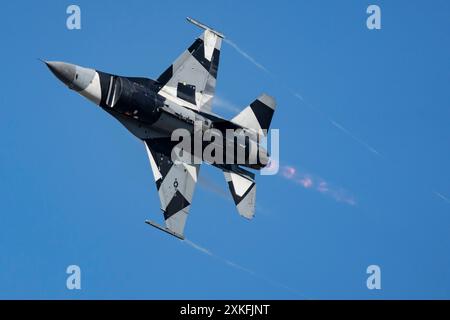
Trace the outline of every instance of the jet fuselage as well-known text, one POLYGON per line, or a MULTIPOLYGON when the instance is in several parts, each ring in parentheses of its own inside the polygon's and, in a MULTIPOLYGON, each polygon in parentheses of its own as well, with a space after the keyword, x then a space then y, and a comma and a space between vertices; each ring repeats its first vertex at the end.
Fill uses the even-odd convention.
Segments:
MULTIPOLYGON (((257 139, 248 138, 248 133, 246 129, 213 114, 194 110, 166 99, 158 93, 162 86, 156 81, 145 78, 119 76, 62 62, 45 62, 51 71, 64 83, 71 89, 77 92, 102 108, 122 123, 129 131, 142 140, 153 140, 160 149, 159 152, 169 155, 173 148, 179 141, 173 141, 169 138, 176 129, 184 129, 190 132, 194 137, 194 131, 199 129, 195 126, 199 124, 202 134, 209 129, 215 129, 221 133, 223 152, 223 161, 209 164, 222 168, 236 167, 236 163, 229 163, 230 151, 226 146, 232 145, 233 159, 238 159, 237 154, 244 154, 245 162, 239 162, 238 165, 255 169, 260 169, 267 165, 268 157, 266 150, 258 143, 257 139), (256 162, 249 159, 251 151, 258 155, 256 162), (233 136, 227 135, 227 130, 235 130, 233 136)), ((201 153, 212 142, 201 139, 201 153)), ((195 150, 194 139, 192 139, 192 150, 195 150)))

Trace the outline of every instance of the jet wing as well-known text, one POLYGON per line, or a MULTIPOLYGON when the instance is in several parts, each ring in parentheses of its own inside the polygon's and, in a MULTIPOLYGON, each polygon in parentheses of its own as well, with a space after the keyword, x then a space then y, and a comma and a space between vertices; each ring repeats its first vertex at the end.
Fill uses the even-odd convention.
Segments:
POLYGON ((184 240, 184 230, 199 171, 199 165, 193 165, 177 161, 173 162, 170 157, 159 151, 153 146, 152 140, 144 140, 145 144, 158 191, 166 227, 161 227, 150 221, 146 221, 147 223, 173 235, 184 240))
POLYGON ((218 71, 221 43, 224 36, 220 33, 188 17, 188 21, 206 30, 195 40, 193 44, 176 59, 174 63, 161 74, 157 80, 162 86, 158 93, 168 100, 195 110, 210 112, 212 108, 212 102, 215 92, 216 82, 218 71))

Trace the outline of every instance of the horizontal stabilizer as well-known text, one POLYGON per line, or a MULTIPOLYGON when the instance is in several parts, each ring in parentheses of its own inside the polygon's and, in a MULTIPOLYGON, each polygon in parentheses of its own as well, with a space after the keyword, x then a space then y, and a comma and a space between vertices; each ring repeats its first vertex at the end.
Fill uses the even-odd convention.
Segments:
POLYGON ((256 186, 254 174, 245 170, 239 168, 233 171, 229 170, 224 170, 224 175, 227 182, 234 201, 238 211, 240 215, 248 219, 253 219, 255 212, 256 186))
POLYGON ((265 94, 262 94, 254 101, 235 117, 231 121, 236 124, 243 127, 252 129, 258 132, 261 130, 268 130, 270 126, 272 119, 276 106, 276 102, 273 97, 265 94))

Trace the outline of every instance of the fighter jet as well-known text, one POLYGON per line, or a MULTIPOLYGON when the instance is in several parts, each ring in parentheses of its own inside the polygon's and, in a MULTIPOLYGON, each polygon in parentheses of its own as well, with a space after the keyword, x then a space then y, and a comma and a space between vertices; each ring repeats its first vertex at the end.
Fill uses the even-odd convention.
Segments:
MULTIPOLYGON (((224 38, 223 34, 191 18, 186 19, 203 30, 202 34, 155 80, 139 77, 128 77, 115 75, 68 63, 55 61, 44 61, 53 74, 68 87, 90 100, 119 121, 135 136, 144 142, 158 192, 165 223, 165 227, 149 220, 145 222, 180 239, 184 239, 184 231, 198 176, 201 161, 187 161, 186 157, 174 159, 174 150, 178 142, 173 140, 173 135, 176 130, 183 129, 192 134, 211 132, 218 133, 217 139, 209 139, 223 146, 233 145, 232 149, 225 148, 224 154, 219 158, 228 160, 230 153, 234 156, 239 150, 244 150, 244 161, 239 162, 219 161, 204 161, 222 170, 239 214, 250 220, 254 217, 256 191, 255 174, 247 169, 260 170, 269 164, 269 157, 259 138, 267 134, 276 105, 275 100, 266 94, 261 95, 231 120, 226 120, 212 112, 213 101, 217 79, 221 45, 224 38), (258 157, 256 161, 249 161, 250 155, 256 149, 258 157), (225 135, 228 130, 233 130, 234 136, 225 135), (237 139, 244 143, 236 143, 237 139)), ((202 141, 200 150, 204 152, 209 143, 202 141)))

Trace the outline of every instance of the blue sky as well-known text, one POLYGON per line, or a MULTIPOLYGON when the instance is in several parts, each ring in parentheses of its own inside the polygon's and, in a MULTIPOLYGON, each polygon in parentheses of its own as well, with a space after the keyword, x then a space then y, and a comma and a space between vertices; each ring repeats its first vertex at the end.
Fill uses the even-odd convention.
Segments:
MULTIPOLYGON (((130 1, 77 1, 82 13, 82 30, 69 31, 66 27, 66 1, 4 2, 1 23, 2 51, 0 139, 0 298, 139 298, 162 299, 198 298, 311 299, 450 298, 450 89, 450 3, 446 1, 213 1, 130 1), (202 167, 202 184, 197 188, 186 231, 189 242, 184 243, 144 224, 144 219, 161 219, 156 189, 143 144, 107 114, 60 84, 36 58, 66 61, 121 75, 157 77, 201 32, 184 20, 189 15, 220 30, 269 72, 262 71, 228 44, 223 44, 217 91, 219 98, 241 109, 263 91, 275 96, 279 104, 271 127, 280 129, 282 171, 278 175, 258 177, 257 214, 251 223, 238 216, 221 173, 210 167, 202 167), (382 8, 382 30, 371 31, 366 28, 366 7, 373 2, 382 8), (72 264, 81 266, 82 290, 66 290, 66 267, 72 264), (366 267, 373 264, 380 265, 382 290, 366 289, 366 267), (293 92, 299 93, 304 100, 294 97, 293 92), (326 182, 327 192, 319 186, 326 182)), ((228 118, 235 114, 223 106, 214 110, 228 118)))

